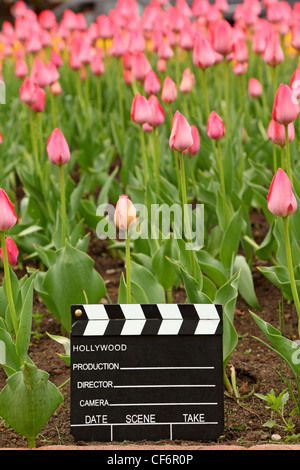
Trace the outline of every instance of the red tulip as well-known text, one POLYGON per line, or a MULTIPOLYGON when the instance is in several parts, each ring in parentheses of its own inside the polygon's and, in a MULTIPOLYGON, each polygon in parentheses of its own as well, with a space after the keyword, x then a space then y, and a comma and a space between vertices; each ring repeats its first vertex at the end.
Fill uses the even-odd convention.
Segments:
POLYGON ((215 53, 209 41, 201 34, 196 34, 194 42, 193 53, 193 64, 197 67, 204 69, 208 68, 215 63, 215 53))
POLYGON ((38 86, 36 86, 35 91, 35 100, 33 104, 31 106, 31 110, 37 113, 44 111, 46 103, 46 93, 44 89, 38 86))
MULTIPOLYGON (((267 133, 269 140, 271 140, 274 144, 279 145, 283 147, 286 145, 285 138, 285 129, 284 125, 280 124, 273 120, 271 120, 269 124, 267 133)), ((294 125, 295 124, 292 123, 288 124, 288 136, 289 142, 292 142, 295 136, 295 130, 294 125)))
MULTIPOLYGON (((7 253, 8 259, 8 263, 12 266, 16 265, 19 253, 18 250, 16 243, 13 241, 11 237, 7 236, 5 240, 7 253)), ((2 248, 0 248, 0 256, 3 263, 3 255, 2 248)))
POLYGON ((224 123, 218 114, 214 111, 212 111, 209 116, 208 118, 207 125, 207 136, 214 140, 218 140, 224 137, 225 133, 225 127, 224 123))
POLYGON ((36 98, 35 93, 35 88, 36 86, 31 79, 27 76, 24 81, 19 91, 21 101, 26 104, 30 106, 34 102, 36 98))
POLYGON ((47 143, 47 153, 49 158, 51 162, 59 166, 67 163, 70 159, 70 152, 68 144, 64 136, 60 130, 57 128, 53 130, 53 131, 49 137, 47 143))
POLYGON ((153 69, 149 70, 145 77, 144 84, 144 88, 146 93, 150 95, 151 94, 155 94, 159 92, 161 87, 161 85, 159 79, 153 69))
POLYGON ((20 58, 17 58, 15 66, 15 73, 16 77, 20 78, 24 78, 27 76, 28 72, 28 66, 26 62, 23 58, 19 57, 20 58))
POLYGON ((10 229, 15 225, 17 221, 17 217, 15 213, 14 207, 5 191, 1 188, 0 189, 0 231, 3 232, 10 229))
POLYGON ((193 143, 184 153, 188 153, 190 156, 195 155, 199 152, 200 148, 200 137, 198 129, 195 125, 191 125, 191 131, 192 135, 193 143))
POLYGON ((272 116, 275 121, 281 124, 286 125, 296 120, 300 110, 298 102, 294 100, 293 93, 291 89, 288 85, 284 84, 280 84, 275 97, 273 108, 272 116))
POLYGON ((268 66, 276 66, 282 63, 284 59, 284 54, 279 41, 278 33, 274 30, 272 30, 272 31, 267 39, 266 47, 263 56, 264 60, 268 66))
POLYGON ((148 124, 149 124, 153 127, 157 127, 161 125, 165 120, 165 113, 161 104, 158 99, 156 95, 150 95, 149 99, 148 97, 148 101, 150 112, 150 116, 148 120, 148 124))
POLYGON ((127 195, 123 194, 119 199, 117 203, 115 212, 114 217, 114 222, 117 228, 121 230, 127 230, 132 227, 137 223, 137 216, 135 207, 127 195))
POLYGON ((256 98, 262 95, 262 87, 259 81, 255 78, 250 78, 248 84, 248 92, 251 97, 256 98))
POLYGON ((193 142, 191 127, 188 123, 185 117, 177 110, 174 116, 173 121, 170 138, 169 139, 169 144, 172 149, 181 152, 188 149, 192 146, 193 142))
POLYGON ((31 73, 31 78, 33 82, 37 85, 42 88, 49 86, 50 82, 50 78, 49 73, 46 66, 45 65, 38 57, 35 57, 31 73))
POLYGON ((131 113, 131 117, 132 121, 140 125, 145 124, 143 123, 149 122, 148 121, 150 117, 150 110, 149 106, 148 101, 145 97, 137 93, 134 97, 132 102, 131 113))
POLYGON ((293 192, 291 182, 289 178, 285 172, 280 168, 279 168, 274 176, 267 196, 268 204, 268 208, 270 212, 277 216, 281 217, 285 217, 290 215, 294 213, 297 209, 297 202, 293 192))
POLYGON ((233 29, 228 21, 224 19, 220 19, 222 20, 217 21, 213 29, 213 46, 216 51, 217 52, 222 55, 225 56, 231 52, 233 47, 233 29))
POLYGON ((169 103, 174 102, 177 98, 177 86, 173 80, 168 76, 167 76, 164 81, 162 89, 161 98, 163 102, 169 103))

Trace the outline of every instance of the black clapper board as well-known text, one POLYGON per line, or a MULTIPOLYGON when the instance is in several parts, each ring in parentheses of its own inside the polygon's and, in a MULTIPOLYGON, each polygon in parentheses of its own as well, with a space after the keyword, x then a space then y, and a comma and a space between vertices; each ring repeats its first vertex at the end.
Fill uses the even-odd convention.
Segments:
POLYGON ((72 305, 71 358, 71 433, 77 440, 105 442, 128 440, 132 441, 170 439, 215 441, 224 431, 222 328, 222 306, 210 304, 144 304, 98 305, 72 305))

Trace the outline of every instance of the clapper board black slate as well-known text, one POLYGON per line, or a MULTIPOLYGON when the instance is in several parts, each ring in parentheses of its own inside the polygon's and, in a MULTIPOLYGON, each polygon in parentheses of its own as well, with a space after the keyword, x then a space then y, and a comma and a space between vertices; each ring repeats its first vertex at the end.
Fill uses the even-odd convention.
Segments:
POLYGON ((71 433, 78 440, 103 442, 128 440, 133 441, 170 439, 207 441, 216 439, 222 434, 224 427, 222 332, 222 306, 209 304, 144 304, 72 305, 71 358, 71 433))

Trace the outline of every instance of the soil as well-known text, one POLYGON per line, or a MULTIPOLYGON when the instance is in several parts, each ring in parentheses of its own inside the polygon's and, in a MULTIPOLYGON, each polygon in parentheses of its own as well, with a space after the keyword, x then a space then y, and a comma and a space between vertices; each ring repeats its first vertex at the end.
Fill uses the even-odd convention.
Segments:
MULTIPOLYGON (((248 447, 270 443, 274 443, 274 434, 281 437, 280 443, 300 443, 300 438, 291 441, 286 430, 279 426, 283 423, 277 418, 278 425, 271 429, 263 425, 272 418, 271 410, 266 407, 266 403, 257 397, 255 393, 268 394, 273 388, 277 396, 287 386, 281 377, 291 376, 290 371, 281 364, 278 356, 255 338, 265 339, 250 315, 248 306, 240 296, 237 301, 234 324, 239 336, 238 344, 230 359, 227 372, 229 376, 233 365, 237 378, 237 385, 242 399, 238 400, 224 391, 225 413, 225 425, 224 434, 215 442, 210 442, 209 445, 233 445, 248 447)), ((29 354, 37 366, 50 374, 50 380, 58 386, 65 382, 69 377, 70 369, 59 357, 57 353, 63 353, 63 347, 51 339, 45 333, 61 335, 60 325, 52 315, 48 313, 37 295, 34 299, 34 310, 44 314, 40 326, 33 323, 33 331, 39 330, 40 336, 32 335, 29 354)), ((36 442, 37 447, 61 445, 66 446, 87 446, 98 443, 76 442, 70 432, 70 388, 68 383, 61 390, 64 395, 64 400, 40 433, 36 442)), ((107 289, 110 299, 116 304, 120 277, 124 265, 123 260, 117 257, 113 259, 107 250, 105 242, 91 236, 89 253, 95 261, 95 268, 100 272, 107 284, 107 289)), ((279 305, 282 301, 282 295, 259 271, 254 264, 253 275, 257 297, 261 306, 261 311, 252 310, 275 327, 279 329, 279 305)), ((27 447, 26 439, 11 429, 0 418, 0 448, 22 448, 27 447)), ((284 301, 284 320, 286 332, 297 331, 297 316, 293 306, 284 301)), ((253 212, 252 217, 253 232, 256 240, 263 237, 269 226, 261 213, 253 212)), ((175 303, 185 302, 184 290, 180 287, 174 294, 175 303)), ((189 445, 199 444, 199 442, 163 441, 159 444, 189 445)), ((290 398, 286 406, 285 416, 294 408, 294 401, 290 398)), ((6 375, 0 370, 0 390, 5 385, 6 375)), ((299 421, 294 417, 295 433, 300 433, 299 421)), ((152 443, 142 441, 136 444, 144 445, 152 443)))

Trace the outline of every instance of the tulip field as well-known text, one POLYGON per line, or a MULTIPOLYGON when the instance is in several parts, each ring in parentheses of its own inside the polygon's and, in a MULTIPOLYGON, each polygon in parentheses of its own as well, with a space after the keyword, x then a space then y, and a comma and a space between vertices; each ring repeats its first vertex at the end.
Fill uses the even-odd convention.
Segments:
MULTIPOLYGON (((299 162, 300 140, 300 2, 291 7, 286 1, 245 0, 237 6, 231 23, 226 19, 227 1, 177 0, 171 6, 167 0, 150 0, 142 12, 135 0, 118 0, 117 7, 88 25, 83 14, 66 9, 60 21, 49 9, 36 13, 20 0, 14 4, 12 20, 2 22, 0 35, 0 207, 1 265, 0 306, 0 360, 6 382, 0 393, 0 418, 33 448, 39 433, 64 401, 63 386, 55 386, 50 376, 33 361, 29 352, 32 337, 35 297, 60 326, 60 335, 49 335, 46 341, 58 343, 64 348, 60 363, 70 365, 71 304, 112 303, 109 286, 96 266, 90 240, 98 240, 105 251, 99 254, 121 262, 123 268, 118 279, 117 304, 156 304, 177 302, 180 289, 182 302, 197 304, 223 304, 223 345, 224 393, 235 399, 240 399, 234 375, 227 372, 232 356, 239 343, 236 321, 237 302, 240 298, 247 307, 245 322, 256 325, 266 349, 275 353, 279 364, 286 363, 290 379, 282 382, 282 390, 290 395, 293 410, 285 429, 295 438, 300 424, 300 236, 300 166, 299 162), (291 309, 291 328, 286 331, 278 304, 274 317, 281 319, 279 328, 264 319, 254 282, 255 273, 260 274, 291 309), (253 224, 254 213, 263 219, 266 227, 263 238, 256 239, 253 224)), ((277 410, 271 395, 256 397, 277 410)))

